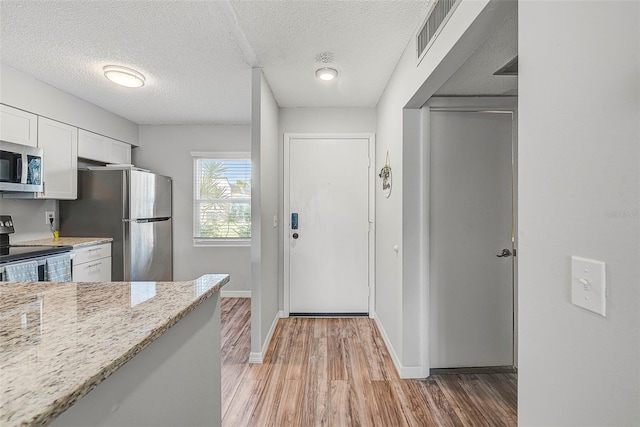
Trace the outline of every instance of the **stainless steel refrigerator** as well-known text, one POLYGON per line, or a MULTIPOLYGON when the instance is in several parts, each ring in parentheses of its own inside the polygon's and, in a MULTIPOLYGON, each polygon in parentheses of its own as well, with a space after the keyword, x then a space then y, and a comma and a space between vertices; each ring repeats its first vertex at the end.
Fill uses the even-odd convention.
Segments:
POLYGON ((173 281, 172 263, 172 178, 134 169, 114 169, 105 167, 99 170, 78 170, 78 200, 59 201, 60 232, 62 236, 83 237, 112 237, 112 281, 173 281))

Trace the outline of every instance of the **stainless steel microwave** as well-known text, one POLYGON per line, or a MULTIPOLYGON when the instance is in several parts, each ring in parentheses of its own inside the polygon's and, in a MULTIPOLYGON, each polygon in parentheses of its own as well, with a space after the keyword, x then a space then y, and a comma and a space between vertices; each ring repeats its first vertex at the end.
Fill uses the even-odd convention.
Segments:
POLYGON ((40 148, 0 141, 0 192, 43 192, 43 149, 40 148))

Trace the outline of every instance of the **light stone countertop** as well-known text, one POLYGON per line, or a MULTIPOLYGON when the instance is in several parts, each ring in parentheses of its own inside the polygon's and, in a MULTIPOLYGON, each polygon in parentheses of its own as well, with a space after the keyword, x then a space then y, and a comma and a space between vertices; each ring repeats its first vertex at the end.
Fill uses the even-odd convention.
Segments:
POLYGON ((192 281, 178 282, 142 282, 66 283, 34 282, 30 283, 0 282, 0 426, 19 425, 38 426, 48 424, 208 298, 220 290, 229 280, 228 274, 211 274, 192 281))
POLYGON ((98 244, 112 242, 114 238, 106 237, 108 238, 90 237, 60 237, 56 240, 49 238, 27 241, 14 243, 13 246, 72 246, 76 249, 82 247, 92 246, 98 244))

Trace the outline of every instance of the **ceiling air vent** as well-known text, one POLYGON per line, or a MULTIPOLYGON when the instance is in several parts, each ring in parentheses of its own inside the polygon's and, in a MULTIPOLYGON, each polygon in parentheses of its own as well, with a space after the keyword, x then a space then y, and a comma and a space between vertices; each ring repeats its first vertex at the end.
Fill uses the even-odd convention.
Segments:
POLYGON ((430 46, 453 13, 455 9, 462 0, 434 0, 432 4, 431 9, 427 17, 425 22, 416 36, 417 46, 417 50, 418 64, 430 46))

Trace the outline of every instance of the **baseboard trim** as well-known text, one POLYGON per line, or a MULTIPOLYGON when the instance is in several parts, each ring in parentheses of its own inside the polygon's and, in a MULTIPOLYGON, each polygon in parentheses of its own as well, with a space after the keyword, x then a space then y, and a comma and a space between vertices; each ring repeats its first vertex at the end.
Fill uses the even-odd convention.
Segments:
POLYGON ((374 320, 380 332, 398 374, 403 379, 422 379, 428 376, 425 372, 422 366, 404 366, 402 365, 398 356, 380 320, 374 312, 372 317, 374 320))
POLYGON ((403 366, 399 376, 403 379, 423 379, 428 377, 429 375, 425 373, 423 367, 419 366, 411 366, 409 367, 403 366))
POLYGON ((263 364, 264 356, 268 348, 279 319, 284 317, 284 312, 281 310, 277 312, 275 317, 268 332, 260 352, 252 352, 250 353, 248 362, 254 364, 263 364))
POLYGON ((262 364, 263 362, 263 357, 262 352, 250 352, 248 363, 253 364, 262 364))
POLYGON ((392 345, 390 340, 380 320, 374 311, 373 316, 372 316, 374 320, 376 325, 382 336, 383 340, 392 359, 394 365, 398 374, 402 377, 401 373, 402 371, 402 366, 393 346, 392 345))
POLYGON ((223 298, 227 297, 228 298, 251 298, 251 291, 241 290, 221 290, 220 295, 223 298))

